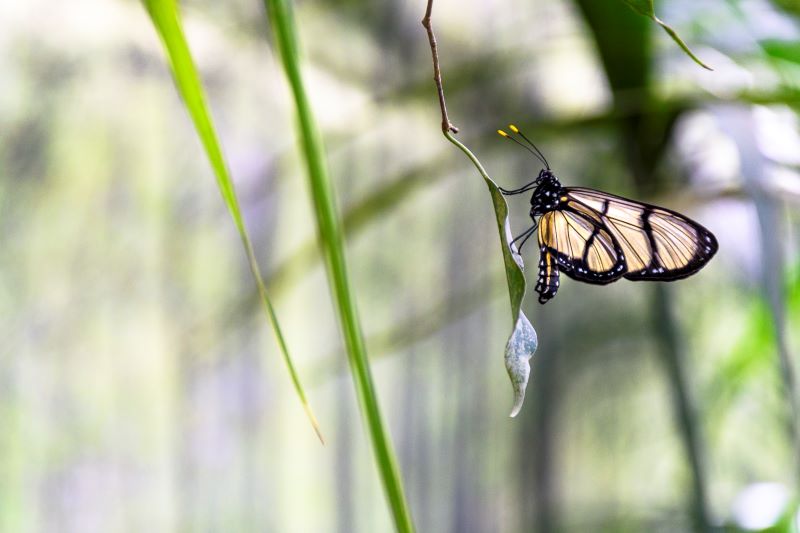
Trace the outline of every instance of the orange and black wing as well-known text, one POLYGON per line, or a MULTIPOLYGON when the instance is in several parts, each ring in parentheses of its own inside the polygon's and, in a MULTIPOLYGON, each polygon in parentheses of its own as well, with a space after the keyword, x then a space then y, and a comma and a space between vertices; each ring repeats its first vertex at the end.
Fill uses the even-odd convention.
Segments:
POLYGON ((624 251, 614 236, 605 226, 599 214, 579 204, 573 205, 566 204, 563 208, 545 213, 540 219, 538 233, 540 250, 539 277, 536 289, 539 294, 539 303, 545 303, 557 293, 559 282, 559 271, 576 280, 594 284, 605 284, 615 281, 625 274, 626 268, 624 251))
POLYGON ((718 248, 717 240, 711 232, 701 225, 681 214, 668 209, 634 201, 592 189, 580 188, 565 188, 565 195, 567 199, 566 208, 590 210, 599 216, 603 226, 611 233, 623 252, 626 264, 625 278, 633 280, 651 280, 670 281, 684 278, 697 272, 713 257, 718 248))

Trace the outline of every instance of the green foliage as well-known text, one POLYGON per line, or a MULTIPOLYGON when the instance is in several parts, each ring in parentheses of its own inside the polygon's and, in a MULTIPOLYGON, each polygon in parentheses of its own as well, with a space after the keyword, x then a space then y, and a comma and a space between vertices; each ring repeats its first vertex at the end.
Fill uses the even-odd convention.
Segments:
POLYGON ((754 298, 746 312, 747 319, 744 328, 726 360, 716 369, 707 386, 707 392, 703 395, 708 398, 705 410, 709 419, 714 420, 717 427, 723 424, 725 414, 731 411, 731 405, 740 397, 749 381, 770 369, 775 341, 773 318, 766 302, 754 298))
POLYGON ((796 41, 791 41, 779 39, 766 39, 759 42, 763 50, 769 55, 769 56, 794 63, 800 63, 800 42, 796 41))
POLYGON ((708 70, 714 70, 698 58, 690 49, 673 28, 657 17, 655 13, 654 0, 623 0, 629 7, 639 14, 648 18, 659 25, 673 40, 681 49, 699 65, 708 70))
POLYGON ((177 6, 174 0, 144 0, 145 6, 166 50, 177 87, 184 101, 214 171, 220 191, 236 226, 246 253, 249 266, 257 286, 263 307, 274 332, 296 392, 313 427, 322 442, 323 438, 317 421, 311 410, 297 372, 291 358, 274 309, 261 276, 251 241, 245 226, 233 184, 206 103, 203 89, 184 35, 177 6))
POLYGON ((800 0, 772 0, 772 3, 788 13, 796 16, 800 16, 800 0))
MULTIPOLYGON (((656 315, 653 285, 622 282, 599 288, 566 280, 556 301, 542 308, 530 297, 525 312, 545 336, 531 370, 523 354, 533 352, 533 336, 511 335, 529 347, 507 346, 512 378, 533 373, 523 409, 513 424, 496 414, 509 406, 498 341, 510 334, 507 293, 515 326, 527 326, 518 310, 524 289, 508 241, 505 199, 515 234, 527 225, 526 198, 504 199, 487 180, 497 224, 474 212, 487 198, 473 171, 431 127, 434 116, 428 56, 415 7, 403 2, 296 4, 302 70, 327 152, 320 160, 333 179, 350 274, 380 405, 403 468, 403 487, 419 530, 615 531, 692 530, 691 482, 704 474, 684 449, 693 432, 701 437, 710 514, 717 529, 739 530, 739 495, 750 483, 778 482, 796 497, 798 484, 776 344, 796 359, 800 338, 800 273, 792 240, 798 229, 791 154, 797 118, 798 50, 791 31, 769 32, 796 21, 768 6, 754 11, 738 0, 703 4, 701 19, 681 23, 713 27, 731 38, 719 41, 719 73, 700 74, 645 16, 619 2, 575 1, 581 10, 523 1, 480 18, 456 16, 452 5, 437 2, 448 105, 463 130, 457 140, 472 149, 497 181, 527 181, 531 163, 488 134, 504 116, 520 118, 531 138, 542 141, 565 183, 599 188, 679 210, 703 221, 720 236, 721 254, 700 275, 668 286, 656 315), (759 156, 769 168, 763 186, 776 203, 775 216, 754 220, 753 188, 741 186, 759 156), (695 419, 676 417, 679 395, 695 401, 695 419), (689 68, 658 72, 664 58, 674 54, 689 68), (754 123, 723 122, 731 112, 754 116, 754 123), (760 143, 731 144, 754 130, 760 143), (496 251, 495 226, 501 235, 503 271, 496 251), (780 254, 756 243, 776 243, 780 254), (608 86, 596 77, 605 68, 608 86)), ((189 126, 166 70, 161 43, 125 18, 132 13, 149 26, 141 4, 105 3, 90 26, 64 20, 57 35, 37 21, 54 8, 21 3, 0 16, 0 54, 8 87, 0 101, 0 186, 5 237, 0 258, 0 306, 5 312, 2 412, 9 425, 0 441, 1 492, 12 497, 0 511, 0 530, 23 531, 59 524, 74 529, 89 520, 105 529, 341 531, 381 531, 394 529, 357 402, 335 313, 328 313, 323 253, 306 182, 301 132, 281 123, 296 112, 278 56, 266 62, 264 4, 200 2, 179 14, 212 102, 224 111, 224 153, 215 148, 224 173, 243 171, 238 196, 269 294, 295 353, 294 335, 317 355, 301 377, 326 425, 327 449, 293 436, 309 429, 293 405, 278 359, 258 360, 263 299, 241 264, 241 243, 230 232, 214 186, 195 176, 211 168, 193 137, 175 136, 174 124, 189 126)), ((690 0, 665 0, 654 8, 670 20, 665 8, 695 10, 690 0)), ((771 531, 789 530, 796 499, 771 531)), ((529 276, 534 274, 536 249, 525 249, 529 276)))
POLYGON ((617 106, 640 106, 639 101, 630 101, 641 98, 642 89, 648 85, 650 76, 652 51, 649 22, 627 9, 610 10, 607 4, 590 0, 574 0, 590 29, 596 45, 597 51, 610 85, 615 89, 615 98, 625 97, 629 100, 617 106))
POLYGON ((406 500, 397 461, 383 421, 372 378, 362 331, 346 267, 344 236, 336 207, 332 183, 328 174, 322 142, 305 89, 301 73, 297 39, 291 6, 288 0, 265 0, 266 6, 285 72, 293 94, 311 194, 313 200, 318 232, 330 284, 332 289, 360 407, 366 420, 373 450, 397 531, 412 532, 414 527, 406 500))

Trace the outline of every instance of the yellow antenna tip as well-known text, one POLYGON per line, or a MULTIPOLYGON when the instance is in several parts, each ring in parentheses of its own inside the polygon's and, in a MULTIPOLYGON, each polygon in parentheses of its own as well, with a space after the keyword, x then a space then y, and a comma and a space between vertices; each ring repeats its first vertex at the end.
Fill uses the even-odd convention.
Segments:
POLYGON ((509 128, 515 133, 519 133, 519 130, 515 125, 511 124, 510 123, 509 128))
POLYGON ((504 137, 508 137, 508 134, 502 130, 497 130, 497 133, 502 136, 504 137))

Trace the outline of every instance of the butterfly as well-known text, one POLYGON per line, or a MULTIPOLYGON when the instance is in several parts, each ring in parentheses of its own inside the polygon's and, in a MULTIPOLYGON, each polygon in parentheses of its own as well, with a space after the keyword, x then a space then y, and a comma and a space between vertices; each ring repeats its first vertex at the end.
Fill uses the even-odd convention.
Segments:
POLYGON ((499 189, 506 196, 532 191, 530 215, 535 224, 512 241, 511 245, 520 240, 518 251, 537 229, 540 255, 538 280, 535 288, 539 303, 545 304, 555 296, 559 287, 560 272, 577 281, 602 285, 624 278, 635 281, 673 281, 690 276, 705 266, 718 250, 718 244, 714 235, 702 225, 675 211, 588 188, 562 186, 541 151, 514 125, 509 125, 510 130, 522 138, 522 142, 502 130, 497 130, 500 135, 515 142, 535 155, 545 166, 535 180, 516 190, 499 189))

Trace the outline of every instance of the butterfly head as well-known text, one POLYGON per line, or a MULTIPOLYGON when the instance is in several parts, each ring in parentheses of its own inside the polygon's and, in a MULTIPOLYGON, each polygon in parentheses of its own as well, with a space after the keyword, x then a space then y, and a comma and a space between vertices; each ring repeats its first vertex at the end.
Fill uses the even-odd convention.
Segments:
MULTIPOLYGON (((497 130, 501 136, 514 142, 528 151, 544 164, 545 168, 541 170, 534 183, 536 187, 531 199, 531 217, 535 217, 557 209, 562 201, 562 188, 559 181, 553 173, 547 160, 539 149, 516 125, 511 124, 508 128, 522 140, 520 140, 502 130, 497 130)), ((528 190, 528 185, 519 191, 528 190)))
POLYGON ((547 212, 557 209, 561 202, 561 198, 562 188, 560 182, 552 171, 548 169, 542 169, 539 174, 536 181, 538 185, 535 190, 531 198, 531 209, 530 213, 531 217, 539 216, 547 212))

